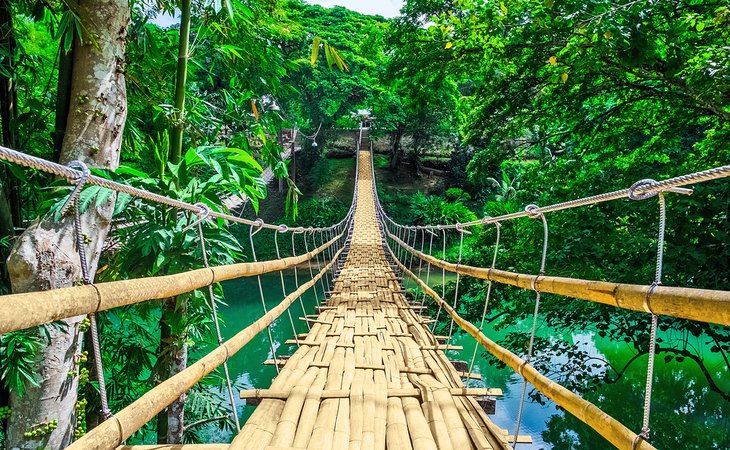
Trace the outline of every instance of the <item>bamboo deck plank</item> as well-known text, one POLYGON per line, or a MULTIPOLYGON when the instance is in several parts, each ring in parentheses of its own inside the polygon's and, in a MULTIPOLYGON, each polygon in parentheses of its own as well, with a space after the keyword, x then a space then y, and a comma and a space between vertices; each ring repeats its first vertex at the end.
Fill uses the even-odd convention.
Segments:
POLYGON ((472 397, 478 395, 500 395, 502 391, 484 388, 465 389, 459 372, 454 369, 444 351, 459 348, 433 336, 428 326, 434 320, 420 314, 426 308, 408 302, 403 289, 384 256, 383 239, 376 220, 369 152, 360 152, 357 202, 350 248, 338 270, 328 300, 315 309, 318 314, 302 317, 311 327, 310 332, 297 335, 285 343, 295 345, 292 357, 270 362, 283 364, 283 369, 268 389, 242 391, 242 398, 264 398, 231 445, 232 449, 298 448, 323 449, 413 449, 420 450, 481 448, 495 450, 508 450, 507 437, 491 422, 472 397))

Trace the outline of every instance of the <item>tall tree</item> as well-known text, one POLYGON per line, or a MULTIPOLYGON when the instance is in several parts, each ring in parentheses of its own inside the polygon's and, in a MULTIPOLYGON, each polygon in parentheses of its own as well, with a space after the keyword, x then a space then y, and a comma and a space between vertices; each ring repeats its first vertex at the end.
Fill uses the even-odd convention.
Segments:
MULTIPOLYGON (((125 76, 125 49, 130 12, 128 0, 81 0, 72 7, 84 35, 74 43, 73 73, 71 103, 60 159, 62 163, 80 159, 90 166, 114 169, 118 166, 122 137, 127 111, 125 76)), ((14 412, 8 427, 8 447, 24 449, 59 449, 68 445, 72 437, 76 419, 74 409, 77 399, 77 378, 69 375, 74 369, 74 362, 81 349, 79 325, 84 317, 74 317, 47 328, 47 341, 38 357, 37 385, 29 385, 22 396, 17 392, 11 393, 11 404, 14 412), (50 420, 58 420, 58 427, 49 434, 27 439, 23 434, 35 425, 50 420)), ((33 223, 15 243, 8 262, 13 292, 26 292, 72 286, 82 277, 74 240, 73 216, 66 216, 56 222, 50 218, 42 218, 33 223)), ((81 216, 90 274, 95 272, 103 243, 109 230, 114 201, 113 197, 99 205, 91 205, 81 216)))

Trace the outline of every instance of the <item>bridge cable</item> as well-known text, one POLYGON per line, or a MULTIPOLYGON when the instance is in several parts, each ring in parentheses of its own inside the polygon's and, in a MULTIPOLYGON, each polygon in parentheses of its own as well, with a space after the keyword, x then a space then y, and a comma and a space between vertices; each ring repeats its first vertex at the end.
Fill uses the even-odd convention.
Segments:
MULTIPOLYGON (((291 239, 292 253, 293 257, 297 257, 295 242, 295 237, 298 232, 291 232, 291 239)), ((295 285, 297 286, 297 290, 300 286, 298 276, 298 272, 297 265, 294 265, 294 273, 295 285)), ((302 314, 306 317, 307 313, 301 296, 299 296, 298 301, 302 310, 302 314)), ((308 321, 304 321, 308 330, 311 330, 311 327, 308 321)))
MULTIPOLYGON (((488 280, 487 288, 481 321, 478 329, 481 334, 483 331, 484 325, 489 303, 491 296, 493 283, 492 280, 488 280)), ((492 261, 490 268, 495 270, 501 235, 501 224, 495 221, 496 231, 495 247, 494 249, 492 261)), ((468 373, 473 373, 473 368, 478 349, 480 345, 478 341, 476 341, 471 361, 469 367, 468 373)), ((468 377, 466 383, 466 388, 469 388, 471 377, 468 377)))
MULTIPOLYGON (((413 234, 412 247, 416 248, 417 235, 418 233, 415 227, 412 228, 413 234)), ((413 270, 413 255, 411 252, 410 257, 409 264, 408 266, 411 271, 413 270)))
MULTIPOLYGON (((457 307, 458 297, 460 282, 460 273, 457 271, 462 261, 464 234, 472 234, 467 230, 466 230, 458 224, 457 229, 460 233, 459 249, 458 258, 456 266, 457 273, 456 278, 453 307, 454 311, 457 311, 457 307)), ((448 344, 450 345, 453 336, 454 326, 454 320, 452 317, 451 320, 449 330, 448 344)))
MULTIPOLYGON (((307 239, 307 232, 304 230, 303 235, 305 248, 305 252, 309 254, 309 247, 307 239)), ((307 262, 308 262, 308 266, 310 275, 310 279, 314 279, 314 276, 312 266, 312 258, 309 258, 307 262)), ((316 288, 316 283, 312 288, 314 293, 317 306, 321 305, 319 298, 319 295, 316 288)))
MULTIPOLYGON (((421 252, 423 252, 425 243, 425 229, 421 228, 421 252)), ((420 257, 418 260, 418 278, 421 279, 423 261, 420 257)), ((417 290, 414 299, 415 302, 418 302, 419 290, 417 290)))
MULTIPOLYGON (((254 232, 254 225, 250 225, 249 238, 252 254, 253 262, 258 262, 256 257, 255 246, 253 236, 262 230, 263 221, 260 218, 255 221, 260 225, 254 232)), ((277 374, 280 373, 277 356, 271 329, 271 323, 267 327, 267 332, 274 362, 274 367, 276 368, 277 374)), ((261 276, 257 274, 257 280, 264 314, 265 316, 268 312, 265 301, 265 298, 262 285, 261 276)))
POLYGON ((658 317, 651 309, 650 300, 653 291, 662 284, 663 264, 666 224, 666 203, 663 190, 637 194, 635 190, 648 185, 656 184, 655 180, 645 179, 637 182, 629 188, 629 198, 633 200, 641 200, 657 196, 659 205, 659 215, 655 277, 647 293, 644 307, 651 315, 651 324, 649 344, 649 352, 647 366, 647 370, 642 427, 641 431, 634 440, 632 448, 636 448, 641 440, 649 441, 650 433, 650 418, 656 348, 658 317))
MULTIPOLYGON (((281 259, 280 251, 278 241, 278 237, 279 233, 285 233, 288 231, 288 227, 285 225, 280 225, 280 229, 276 230, 274 234, 274 240, 277 258, 277 261, 281 259)), ((300 346, 297 331, 293 319, 291 312, 291 308, 287 308, 287 312, 295 342, 298 347, 300 346)), ((284 277, 282 268, 279 272, 283 297, 286 298, 287 296, 284 277)))
MULTIPOLYGON (((70 162, 67 167, 73 169, 79 170, 80 172, 77 178, 72 181, 75 185, 71 193, 63 205, 60 212, 63 217, 71 206, 74 210, 74 231, 76 247, 79 258, 83 284, 88 285, 94 284, 89 269, 85 246, 85 238, 83 234, 81 219, 81 206, 79 200, 80 195, 91 174, 90 170, 86 164, 81 161, 74 160, 70 162)), ((98 325, 95 313, 88 314, 90 322, 90 331, 92 347, 94 355, 94 363, 98 383, 102 417, 105 421, 113 416, 108 405, 108 401, 103 369, 103 365, 98 332, 98 325)))
MULTIPOLYGON (((537 283, 540 277, 545 275, 545 269, 549 235, 548 224, 544 214, 539 211, 538 205, 530 204, 524 209, 529 217, 535 219, 540 218, 543 224, 543 245, 541 258, 539 275, 532 280, 532 287, 536 294, 533 320, 528 348, 528 352, 523 365, 531 363, 533 352, 534 341, 537 325, 541 294, 537 287, 537 283)), ((521 393, 520 404, 517 417, 513 444, 513 448, 517 448, 518 438, 524 407, 527 385, 527 381, 522 374, 520 369, 520 373, 523 377, 523 385, 521 393)))
MULTIPOLYGON (((202 203, 198 203, 201 207, 201 212, 199 215, 200 220, 197 221, 198 235, 200 243, 203 263, 205 268, 210 268, 205 241, 203 227, 203 223, 210 214, 210 208, 202 203)), ((229 399, 231 404, 231 408, 234 420, 237 430, 240 431, 240 424, 230 376, 226 357, 226 359, 223 363, 224 372, 229 399)), ((223 342, 217 310, 217 306, 214 295, 212 283, 208 285, 208 296, 210 303, 218 344, 222 346, 223 342)))
MULTIPOLYGON (((446 259, 446 229, 439 225, 436 228, 441 229, 442 233, 442 257, 446 259)), ((439 303, 439 307, 434 323, 432 327, 432 333, 435 333, 435 329, 442 311, 442 305, 443 304, 439 303)), ((446 269, 442 268, 442 278, 441 287, 442 295, 441 299, 445 297, 445 270, 446 269)))
MULTIPOLYGON (((433 239, 436 235, 432 230, 428 228, 423 229, 430 234, 429 249, 429 256, 431 256, 433 252, 433 239)), ((425 280, 426 285, 429 285, 430 275, 432 268, 430 260, 427 262, 426 277, 426 282, 425 280)), ((420 305, 424 307, 427 296, 424 290, 423 292, 423 297, 420 305)))
MULTIPOLYGON (((327 302, 327 294, 324 283, 323 279, 327 277, 326 271, 321 278, 320 276, 319 283, 322 290, 323 298, 323 302, 327 302)), ((317 249, 317 243, 315 237, 314 231, 311 231, 313 249, 317 249)), ((319 253, 317 253, 316 258, 318 270, 322 267, 322 263, 320 261, 319 253)), ((316 291, 316 285, 315 288, 316 291)))

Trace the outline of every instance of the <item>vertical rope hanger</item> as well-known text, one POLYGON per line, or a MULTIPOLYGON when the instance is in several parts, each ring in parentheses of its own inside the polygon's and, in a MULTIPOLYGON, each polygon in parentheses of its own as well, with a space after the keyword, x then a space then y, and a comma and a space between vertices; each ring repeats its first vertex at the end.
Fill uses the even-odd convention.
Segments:
MULTIPOLYGON (((80 161, 73 161, 68 164, 70 168, 80 170, 80 174, 74 181, 75 186, 68 198, 61 208, 61 216, 65 215, 69 207, 74 206, 74 231, 76 247, 79 258, 82 280, 85 285, 94 284, 89 270, 81 221, 80 205, 78 200, 83 188, 91 174, 90 170, 84 162, 80 161)), ((90 322, 90 330, 94 360, 95 370, 99 387, 101 414, 104 420, 111 418, 112 414, 108 404, 107 394, 103 369, 103 365, 98 332, 98 325, 95 313, 88 314, 90 322)))
MULTIPOLYGON (((254 225, 250 226, 249 238, 251 247, 253 261, 257 263, 254 240, 253 239, 254 235, 262 230, 263 220, 259 218, 255 221, 258 225, 257 229, 254 232, 254 225)), ((274 366, 278 374, 280 371, 278 364, 275 346, 271 329, 271 323, 266 327, 272 353, 272 357, 274 361, 274 366)), ((263 291, 261 276, 257 274, 257 279, 264 315, 268 313, 265 301, 265 297, 263 291)))
MULTIPOLYGON (((437 228, 442 230, 442 258, 446 259, 446 230, 440 225, 438 225, 437 228)), ((439 303, 439 307, 431 330, 433 334, 437 325, 442 309, 442 303, 439 303)), ((445 268, 442 268, 441 293, 441 299, 445 298, 445 268)))
MULTIPOLYGON (((414 248, 416 247, 416 243, 418 231, 415 227, 412 228, 413 234, 413 238, 411 243, 410 244, 411 247, 414 248)), ((410 253, 410 257, 408 267, 411 272, 413 269, 413 260, 414 256, 413 253, 408 252, 410 253)))
MULTIPOLYGON (((202 203, 195 203, 202 209, 198 215, 198 219, 183 229, 184 232, 197 225, 203 263, 205 268, 210 268, 207 252, 202 224, 208 217, 211 211, 209 207, 202 203)), ((223 364, 227 390, 236 429, 240 432, 240 423, 236 405, 228 366, 227 357, 223 364)), ((217 310, 217 306, 214 295, 212 284, 207 286, 209 300, 215 328, 218 345, 222 346, 223 342, 217 310)))
MULTIPOLYGON (((305 252, 309 254, 309 247, 307 237, 307 231, 303 232, 303 239, 305 247, 305 252)), ((307 262, 308 262, 308 267, 310 276, 310 280, 315 278, 314 277, 312 266, 312 258, 310 257, 307 262)), ((312 289, 314 293, 317 306, 321 305, 318 292, 317 293, 316 282, 312 289)), ((306 319, 306 313, 305 316, 306 319)))
MULTIPOLYGON (((655 277, 646 295, 644 309, 651 314, 651 322, 647 368, 647 373, 643 411, 642 427, 641 431, 634 440, 632 447, 635 449, 642 440, 649 441, 650 435, 650 417, 653 386, 653 379, 656 349, 656 339, 658 324, 658 315, 652 311, 650 302, 653 291, 662 284, 663 262, 666 226, 666 203, 663 191, 656 191, 645 194, 636 194, 636 189, 642 186, 657 183, 651 179, 645 179, 637 182, 629 188, 628 197, 633 200, 643 200, 657 195, 659 206, 659 215, 655 277)), ((691 190, 674 191, 686 194, 691 194, 691 190)))
MULTIPOLYGON (((325 286, 323 281, 326 276, 326 272, 323 276, 319 278, 319 283, 322 290, 323 298, 323 302, 327 301, 327 296, 325 286)), ((312 238, 313 251, 317 250, 317 245, 314 234, 314 230, 310 230, 312 238)), ((320 261, 319 253, 317 253, 316 258, 317 268, 318 272, 321 268, 322 264, 320 261)), ((316 285, 314 288, 316 292, 316 285)))
MULTIPOLYGON (((423 253, 425 242, 425 228, 421 228, 421 244, 420 249, 421 253, 423 253)), ((418 272, 417 270, 418 276, 417 274, 418 279, 421 279, 423 261, 419 256, 418 261, 418 272)), ((421 293, 420 290, 417 290, 414 298, 414 302, 418 303, 418 298, 421 293)))
MULTIPOLYGON (((492 281, 490 278, 487 285, 487 291, 484 304, 483 311, 479 327, 479 333, 483 332, 484 325, 492 290, 492 281)), ((501 234, 501 222, 494 222, 496 229, 496 234, 495 247, 491 264, 490 269, 495 269, 500 242, 501 234)), ((473 368, 479 345, 479 342, 475 342, 473 354, 469 367, 468 373, 473 373, 473 368)), ((471 378, 467 378, 466 384, 466 388, 468 388, 470 384, 471 378)))
MULTIPOLYGON (((454 297, 453 308, 456 313, 457 307, 460 282, 460 274, 458 270, 462 260, 464 234, 472 234, 468 230, 464 229, 460 223, 458 223, 456 228, 460 233, 460 237, 458 258, 456 266, 456 280, 454 297)), ((451 318, 449 330, 448 343, 450 345, 453 335, 454 323, 455 323, 453 318, 451 318)))
MULTIPOLYGON (((430 234, 429 249, 429 253, 428 251, 429 256, 432 256, 433 248, 433 239, 436 235, 430 228, 425 230, 430 234)), ((430 275, 432 267, 430 261, 427 263, 426 282, 425 280, 426 285, 429 285, 430 275)), ((426 298, 427 296, 425 292, 423 292, 423 297, 421 302, 421 306, 425 305, 426 298)))
MULTIPOLYGON (((278 237, 279 233, 286 233, 290 229, 285 225, 280 225, 280 227, 275 231, 274 236, 275 248, 276 252, 277 260, 281 259, 280 251, 278 243, 278 237)), ((293 319, 291 312, 291 308, 287 308, 287 313, 296 345, 299 347, 299 340, 298 335, 293 319)), ((284 277, 283 270, 279 270, 279 274, 281 283, 283 298, 286 298, 287 296, 284 277)))
MULTIPOLYGON (((291 238, 292 256, 297 257, 296 247, 295 242, 295 238, 296 232, 291 232, 291 238)), ((300 286, 299 282, 297 265, 294 265, 294 276, 296 288, 298 290, 300 286)), ((298 301, 302 310, 303 317, 306 317, 307 313, 301 296, 299 296, 298 301)), ((308 321, 304 321, 306 326, 308 330, 311 330, 311 327, 308 321)))
MULTIPOLYGON (((532 280, 532 288, 535 293, 535 306, 533 316, 533 320, 528 348, 528 352, 523 365, 530 364, 532 358, 533 352, 534 341, 537 325, 541 294, 537 287, 537 282, 539 278, 545 274, 545 268, 549 234, 547 221, 544 214, 537 211, 540 208, 536 205, 530 204, 525 209, 529 217, 535 219, 540 218, 543 224, 543 243, 539 275, 532 280)), ((520 399, 520 404, 517 417, 513 444, 513 448, 516 448, 523 413, 527 386, 527 380, 523 377, 523 384, 520 399)), ((522 375, 522 369, 519 374, 522 375)))

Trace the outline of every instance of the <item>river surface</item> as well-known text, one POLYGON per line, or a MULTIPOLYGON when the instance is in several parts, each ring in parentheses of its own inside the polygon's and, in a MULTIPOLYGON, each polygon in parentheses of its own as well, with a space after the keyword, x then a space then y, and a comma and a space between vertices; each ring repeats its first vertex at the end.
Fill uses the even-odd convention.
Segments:
MULTIPOLYGON (((655 383, 652 406, 652 437, 657 448, 730 450, 730 403, 709 389, 707 382, 694 362, 664 362, 663 358, 657 358, 655 383)), ((581 422, 559 410, 548 399, 544 405, 526 400, 520 434, 532 436, 533 444, 521 444, 517 448, 527 450, 551 449, 562 450, 601 450, 613 447, 581 422)), ((618 383, 600 386, 596 391, 588 393, 584 396, 636 432, 641 428, 643 396, 646 373, 646 357, 634 363, 618 383)), ((471 381, 471 387, 485 386, 503 389, 504 396, 497 399, 496 413, 489 417, 499 426, 513 433, 519 406, 523 381, 508 368, 499 369, 489 364, 480 350, 473 371, 482 375, 484 381, 471 381)), ((223 284, 227 305, 221 308, 221 316, 225 321, 222 331, 225 339, 230 337, 259 318, 263 313, 257 280, 253 276, 227 282, 223 284)), ((273 358, 267 332, 262 332, 229 360, 229 368, 237 389, 268 388, 276 374, 275 366, 262 366, 262 361, 273 358)), ((544 324, 539 331, 542 335, 549 334, 583 348, 619 366, 634 355, 628 345, 609 342, 589 331, 568 336, 555 336, 544 324)), ((271 326, 277 355, 291 355, 296 346, 284 345, 285 340, 292 338, 291 322, 285 313, 271 326)), ((261 277, 267 307, 274 307, 283 297, 279 274, 269 274, 261 277)), ((706 365, 715 372, 725 389, 730 389, 730 381, 725 363, 718 355, 710 352, 708 347, 704 354, 706 365)), ((467 334, 457 333, 452 343, 463 346, 465 350, 448 352, 451 359, 470 361, 476 342, 467 334)), ((296 302, 291 309, 297 333, 307 332, 306 324, 298 318, 304 315, 296 302)), ((237 407, 243 423, 255 408, 245 405, 245 401, 237 399, 237 407)), ((302 298, 308 314, 313 314, 316 300, 312 290, 302 298)), ((285 272, 286 292, 294 290, 294 272, 285 272)), ((485 327, 485 335, 497 341, 504 334, 485 327)), ((220 442, 231 439, 231 434, 210 430, 220 442)), ((317 297, 322 300, 322 289, 317 284, 317 297)), ((300 278, 305 271, 299 270, 300 278)))

